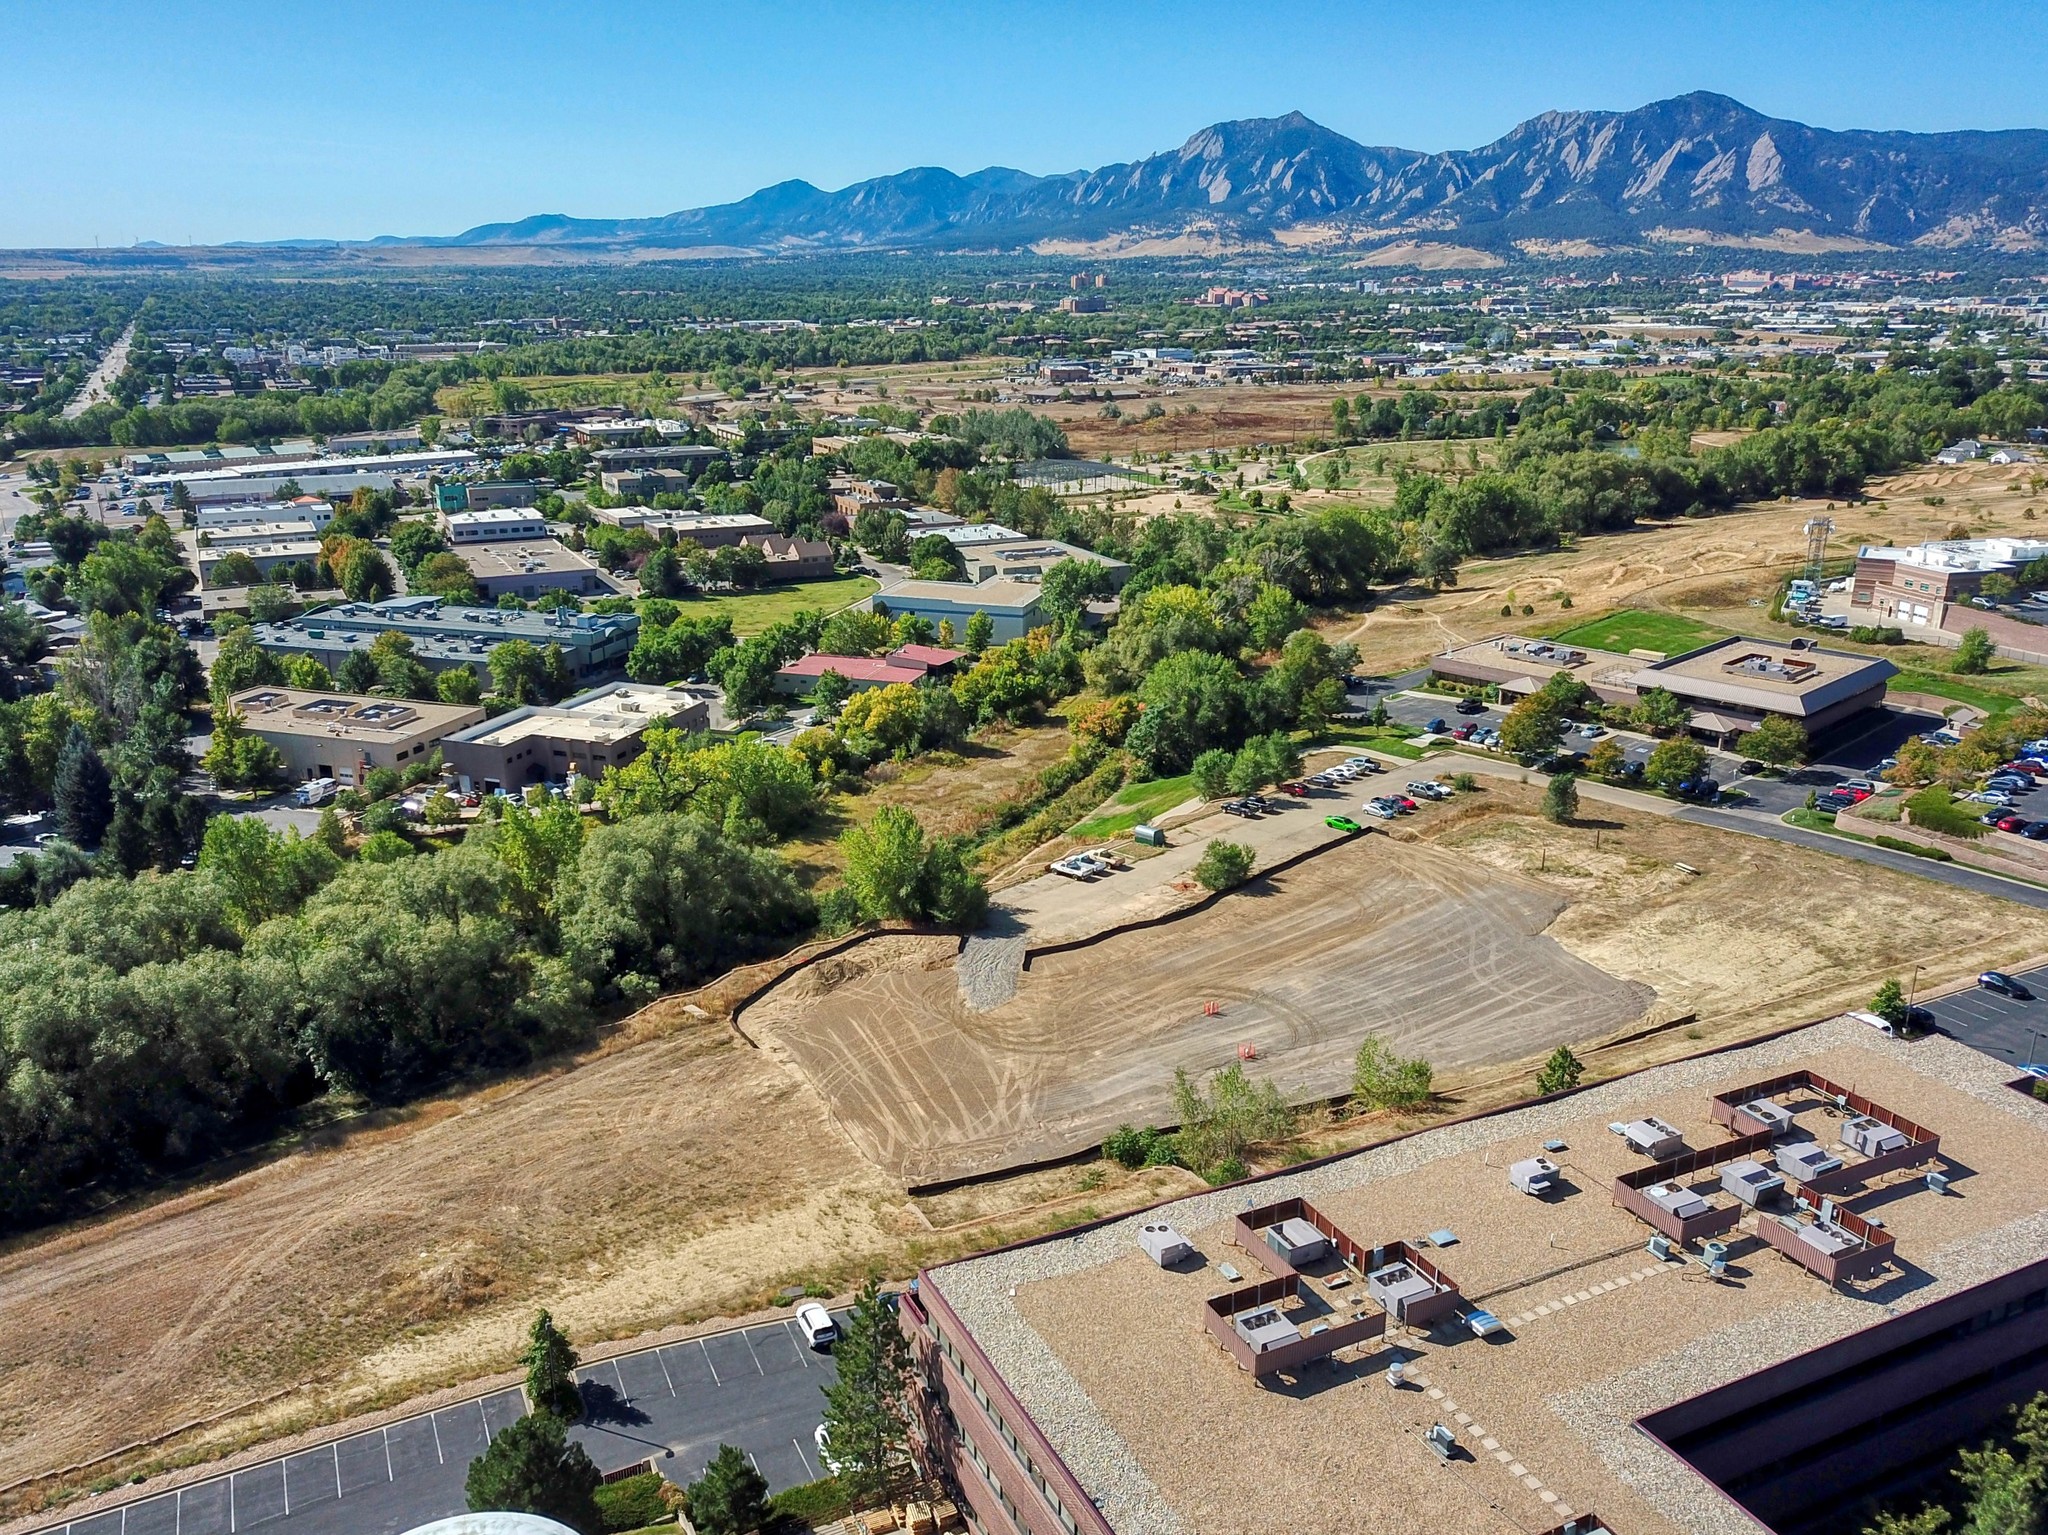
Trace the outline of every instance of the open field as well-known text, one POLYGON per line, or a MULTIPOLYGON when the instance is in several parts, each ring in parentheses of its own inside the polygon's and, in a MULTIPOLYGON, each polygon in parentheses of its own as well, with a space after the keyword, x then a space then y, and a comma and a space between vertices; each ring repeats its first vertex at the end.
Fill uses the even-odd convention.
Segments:
POLYGON ((1625 608, 1557 632, 1552 637, 1564 643, 1624 653, 1638 648, 1675 654, 1701 646, 1721 636, 1719 630, 1675 614, 1625 608))
MULTIPOLYGON (((1870 485, 1871 502, 1854 506, 1791 500, 1748 506, 1716 517, 1641 525, 1631 530, 1581 539, 1572 548, 1512 557, 1474 559, 1460 568, 1457 585, 1438 593, 1404 591, 1365 614, 1330 614, 1317 623, 1326 638, 1351 640, 1360 647, 1360 670, 1392 673, 1418 664, 1450 645, 1521 627, 1553 632, 1567 617, 1558 600, 1569 594, 1575 612, 1629 607, 1672 612, 1729 632, 1765 633, 1769 626, 1763 609, 1781 577, 1804 561, 1806 520, 1825 515, 1837 523, 1829 554, 1839 559, 1864 543, 1908 543, 1954 536, 2038 536, 2048 515, 2048 496, 2034 486, 2039 466, 1979 464, 1919 469, 1870 485)), ((1892 646, 1879 651, 1905 667, 1923 659, 1945 669, 1946 651, 1892 646)), ((2014 686, 2048 685, 2048 671, 2028 668, 2008 674, 2014 686)))
POLYGON ((832 613, 870 595, 880 587, 875 579, 862 575, 845 575, 817 581, 785 583, 756 591, 723 596, 690 598, 679 600, 680 617, 695 619, 729 616, 736 634, 743 637, 758 633, 773 623, 790 619, 796 612, 807 609, 832 613))

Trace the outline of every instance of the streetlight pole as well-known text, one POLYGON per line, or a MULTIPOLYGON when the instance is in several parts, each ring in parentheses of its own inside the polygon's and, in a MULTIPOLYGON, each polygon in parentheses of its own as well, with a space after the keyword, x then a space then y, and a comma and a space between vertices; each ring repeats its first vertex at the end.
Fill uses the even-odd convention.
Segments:
POLYGON ((1917 978, 1923 966, 1915 965, 1912 970, 1909 985, 1907 1001, 1907 1020, 1909 1027, 1911 1023, 1914 998, 1917 991, 1917 978))

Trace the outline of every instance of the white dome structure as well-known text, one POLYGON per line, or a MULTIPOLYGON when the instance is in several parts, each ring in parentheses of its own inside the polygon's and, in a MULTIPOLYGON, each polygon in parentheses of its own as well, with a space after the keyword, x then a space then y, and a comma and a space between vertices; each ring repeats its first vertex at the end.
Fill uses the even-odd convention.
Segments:
POLYGON ((415 1527, 405 1535, 577 1535, 572 1529, 547 1517, 523 1512, 495 1511, 465 1513, 415 1527))

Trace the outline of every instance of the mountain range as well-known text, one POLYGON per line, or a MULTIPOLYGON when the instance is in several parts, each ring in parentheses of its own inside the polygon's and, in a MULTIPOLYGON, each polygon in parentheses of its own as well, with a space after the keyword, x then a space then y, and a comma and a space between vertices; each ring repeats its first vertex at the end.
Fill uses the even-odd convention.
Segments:
POLYGON ((797 179, 776 184, 737 202, 647 218, 610 220, 541 215, 437 238, 383 238, 378 245, 586 248, 593 254, 656 250, 752 253, 909 248, 1090 254, 1175 254, 1263 247, 1356 251, 1400 259, 1450 249, 1477 256, 1598 254, 1601 250, 1675 243, 1812 251, 1915 247, 2032 250, 2048 246, 2048 131, 1895 132, 1826 130, 1765 116, 1726 96, 1696 92, 1628 111, 1544 112, 1480 149, 1435 153, 1362 145, 1297 113, 1211 125, 1175 149, 1132 162, 1044 177, 999 167, 964 175, 925 166, 828 192, 797 179))

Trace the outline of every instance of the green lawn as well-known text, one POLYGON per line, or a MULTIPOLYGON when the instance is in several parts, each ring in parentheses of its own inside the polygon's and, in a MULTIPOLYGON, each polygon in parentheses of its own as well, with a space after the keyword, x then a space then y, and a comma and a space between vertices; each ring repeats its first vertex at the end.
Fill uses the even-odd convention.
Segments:
POLYGON ((1964 679, 1951 675, 1902 668, 1889 686, 1895 691, 1924 693, 1969 705, 1996 716, 2020 706, 2022 699, 2017 695, 1983 685, 1983 679, 1964 679))
POLYGON ((801 610, 836 611, 872 594, 880 585, 875 579, 862 575, 845 575, 824 580, 777 585, 750 593, 681 599, 679 603, 680 617, 697 618, 728 615, 739 637, 759 633, 774 622, 788 620, 801 610))
POLYGON ((1624 608, 1555 633, 1552 638, 1565 643, 1623 653, 1637 648, 1675 654, 1690 650, 1722 637, 1726 631, 1674 614, 1624 608))
POLYGON ((1127 784, 1110 803, 1117 809, 1099 814, 1077 825, 1072 834, 1085 840, 1105 839, 1126 836, 1137 826, 1195 796, 1191 774, 1127 784))

